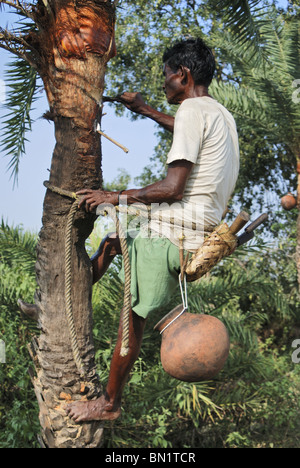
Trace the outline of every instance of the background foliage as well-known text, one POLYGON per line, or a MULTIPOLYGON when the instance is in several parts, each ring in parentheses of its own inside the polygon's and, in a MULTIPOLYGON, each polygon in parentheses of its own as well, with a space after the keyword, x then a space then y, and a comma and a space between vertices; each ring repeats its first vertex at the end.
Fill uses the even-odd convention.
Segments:
POLYGON ((6 352, 6 364, 0 364, 0 448, 30 448, 36 446, 36 435, 39 427, 37 418, 38 408, 28 372, 30 361, 27 346, 37 332, 36 327, 19 314, 17 300, 21 297, 30 302, 33 301, 34 292, 36 287, 34 270, 35 258, 35 249, 37 236, 27 232, 23 232, 21 228, 10 227, 2 220, 0 232, 0 338, 5 342, 6 352))
MULTIPOLYGON (((231 341, 230 355, 225 367, 217 377, 211 381, 192 384, 177 381, 165 373, 160 362, 160 335, 152 329, 155 323, 174 306, 180 302, 180 293, 162 310, 149 317, 141 354, 132 372, 124 394, 122 418, 114 423, 105 423, 104 447, 150 448, 241 447, 300 447, 299 432, 299 402, 300 366, 291 362, 292 342, 300 334, 300 316, 296 293, 296 270, 293 260, 293 243, 288 227, 278 224, 276 245, 254 243, 246 249, 241 249, 199 282, 188 285, 190 312, 211 314, 221 319, 227 326, 231 341)), ((2 223, 0 234, 1 268, 0 291, 0 338, 6 342, 7 364, 0 364, 0 447, 5 448, 38 448, 37 435, 39 431, 38 409, 28 373, 30 365, 27 344, 38 331, 33 323, 22 316, 15 305, 19 297, 32 302, 35 288, 34 265, 36 236, 2 223)), ((118 276, 120 261, 118 257, 109 271, 94 288, 93 304, 94 310, 94 334, 96 349, 96 359, 100 380, 105 384, 116 339, 120 311, 123 299, 122 286, 118 276)), ((100 242, 96 229, 89 241, 88 250, 92 253, 100 242)), ((104 233, 110 226, 99 226, 97 231, 104 233)))

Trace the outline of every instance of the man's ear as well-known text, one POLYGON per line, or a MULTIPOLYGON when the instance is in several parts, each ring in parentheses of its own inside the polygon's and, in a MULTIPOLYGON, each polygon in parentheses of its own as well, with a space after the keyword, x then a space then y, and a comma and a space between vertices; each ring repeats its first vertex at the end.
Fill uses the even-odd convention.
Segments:
POLYGON ((189 81, 190 76, 190 72, 189 68, 188 68, 184 66, 180 65, 179 70, 178 70, 180 74, 182 80, 182 84, 184 85, 188 83, 189 81))

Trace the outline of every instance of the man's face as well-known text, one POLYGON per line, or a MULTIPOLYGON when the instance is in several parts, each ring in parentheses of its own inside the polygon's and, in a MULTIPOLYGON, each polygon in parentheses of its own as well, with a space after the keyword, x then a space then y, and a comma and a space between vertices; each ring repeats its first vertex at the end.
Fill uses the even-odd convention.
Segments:
POLYGON ((165 83, 164 81, 163 89, 166 95, 166 98, 169 104, 179 104, 183 101, 184 88, 182 84, 182 75, 179 70, 175 73, 166 63, 163 69, 163 73, 165 77, 165 83))

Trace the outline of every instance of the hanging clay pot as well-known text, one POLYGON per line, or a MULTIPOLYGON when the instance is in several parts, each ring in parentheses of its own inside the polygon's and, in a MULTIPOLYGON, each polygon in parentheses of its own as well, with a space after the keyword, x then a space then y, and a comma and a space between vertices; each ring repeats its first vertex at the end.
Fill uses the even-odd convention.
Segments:
POLYGON ((282 196, 281 203, 282 207, 286 210, 289 211, 293 209, 297 206, 297 200, 295 196, 291 193, 288 193, 288 194, 283 197, 282 196))
POLYGON ((154 328, 162 333, 161 354, 161 360, 164 370, 170 375, 179 380, 189 382, 197 382, 212 379, 223 367, 228 357, 230 344, 228 332, 224 324, 218 319, 212 316, 197 314, 192 314, 185 311, 180 317, 176 318, 184 308, 180 304, 161 320, 154 328), (164 327, 174 320, 167 328, 164 327))

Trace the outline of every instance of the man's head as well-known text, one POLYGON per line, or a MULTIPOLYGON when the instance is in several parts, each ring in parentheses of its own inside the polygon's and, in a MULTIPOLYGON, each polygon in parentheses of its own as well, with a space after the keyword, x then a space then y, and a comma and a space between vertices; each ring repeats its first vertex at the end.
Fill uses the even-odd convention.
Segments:
MULTIPOLYGON (((198 38, 195 39, 191 38, 177 43, 165 51, 163 58, 164 66, 164 72, 166 79, 165 88, 168 100, 171 104, 175 102, 172 96, 169 101, 167 85, 169 85, 168 80, 172 73, 180 78, 180 74, 182 75, 181 84, 185 84, 184 78, 187 82, 189 76, 191 77, 195 86, 201 86, 207 89, 211 83, 215 72, 216 66, 214 57, 210 48, 208 48, 202 39, 198 38)), ((179 80, 177 80, 176 86, 179 87, 179 80)), ((174 85, 175 83, 175 78, 173 77, 174 85)))
POLYGON ((196 85, 202 85, 207 87, 210 85, 214 75, 216 67, 215 60, 211 50, 207 46, 202 39, 198 38, 195 39, 191 38, 177 43, 165 51, 163 58, 163 62, 171 68, 175 72, 179 69, 180 65, 189 69, 196 85))

